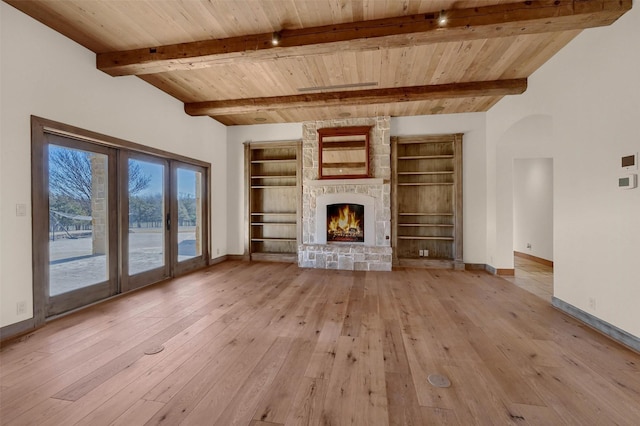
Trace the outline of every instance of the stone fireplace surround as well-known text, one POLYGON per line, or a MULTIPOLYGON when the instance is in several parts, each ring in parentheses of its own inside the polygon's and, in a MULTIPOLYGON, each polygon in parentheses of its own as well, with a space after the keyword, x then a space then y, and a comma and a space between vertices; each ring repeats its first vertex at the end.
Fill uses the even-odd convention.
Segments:
POLYGON ((348 119, 307 122, 303 124, 303 170, 302 243, 298 248, 298 263, 300 267, 349 270, 375 270, 390 271, 392 264, 392 250, 390 242, 390 226, 391 210, 390 187, 390 117, 348 119), (370 151, 371 179, 349 179, 319 180, 318 159, 318 129, 329 127, 346 127, 349 126, 373 126, 370 137, 370 151), (365 204, 365 243, 326 243, 326 204, 350 203, 365 204))

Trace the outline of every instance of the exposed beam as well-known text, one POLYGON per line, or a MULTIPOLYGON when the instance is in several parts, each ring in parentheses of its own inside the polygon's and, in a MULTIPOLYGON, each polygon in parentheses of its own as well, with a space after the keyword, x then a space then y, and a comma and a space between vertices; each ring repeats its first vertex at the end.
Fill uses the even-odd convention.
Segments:
POLYGON ((632 0, 534 0, 472 8, 447 10, 447 25, 438 24, 439 12, 292 30, 281 30, 279 46, 272 46, 272 33, 268 33, 144 48, 124 51, 97 54, 97 68, 113 76, 150 74, 169 71, 199 69, 229 62, 265 60, 274 60, 280 58, 333 53, 338 49, 342 51, 372 50, 442 42, 491 38, 556 31, 574 30, 608 25, 612 23, 632 7, 632 0))
POLYGON ((432 100, 452 98, 491 96, 500 96, 520 94, 526 90, 527 84, 527 79, 504 80, 406 87, 320 93, 272 97, 198 102, 185 104, 186 113, 193 116, 205 116, 234 115, 285 109, 342 106, 350 106, 432 100))

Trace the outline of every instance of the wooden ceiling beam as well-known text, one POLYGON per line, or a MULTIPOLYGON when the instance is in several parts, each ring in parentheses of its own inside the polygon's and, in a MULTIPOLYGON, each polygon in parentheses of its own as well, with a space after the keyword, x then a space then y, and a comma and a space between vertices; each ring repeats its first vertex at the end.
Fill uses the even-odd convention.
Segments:
POLYGON ((278 46, 272 45, 272 33, 268 33, 144 48, 125 51, 101 53, 97 54, 97 68, 113 76, 138 75, 204 68, 229 62, 265 60, 332 53, 338 50, 345 51, 375 50, 450 41, 483 39, 517 35, 581 29, 609 25, 632 8, 632 0, 532 0, 464 9, 453 9, 445 11, 447 23, 442 25, 438 23, 439 12, 291 30, 282 29, 278 46))
POLYGON ((235 115, 295 108, 305 108, 365 105, 417 101, 488 96, 500 96, 520 94, 526 90, 527 84, 527 79, 504 80, 421 86, 318 93, 284 96, 226 100, 185 103, 185 113, 194 116, 208 116, 235 115))

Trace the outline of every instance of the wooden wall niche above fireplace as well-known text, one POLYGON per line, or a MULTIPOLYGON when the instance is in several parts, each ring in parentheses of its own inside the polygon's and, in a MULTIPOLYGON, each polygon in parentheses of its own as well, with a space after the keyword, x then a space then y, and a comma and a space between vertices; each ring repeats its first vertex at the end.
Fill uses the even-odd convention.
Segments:
POLYGON ((319 179, 368 178, 370 173, 369 148, 369 141, 371 126, 358 126, 354 127, 324 128, 318 129, 319 143, 319 179))

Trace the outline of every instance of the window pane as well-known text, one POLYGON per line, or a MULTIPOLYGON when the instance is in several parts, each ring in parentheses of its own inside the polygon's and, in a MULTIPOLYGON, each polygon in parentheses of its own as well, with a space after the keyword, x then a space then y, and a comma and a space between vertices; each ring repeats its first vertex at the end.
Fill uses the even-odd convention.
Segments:
POLYGON ((203 255, 202 254, 202 178, 202 173, 186 169, 178 168, 177 173, 178 203, 178 262, 203 255))
POLYGON ((164 239, 165 197, 164 179, 165 167, 161 164, 129 158, 128 167, 129 227, 128 239, 129 243, 129 275, 132 275, 165 266, 165 243, 164 239))
POLYGON ((49 294, 53 296, 106 281, 108 277, 108 178, 108 159, 106 155, 68 148, 51 144, 48 148, 49 168, 49 294))

